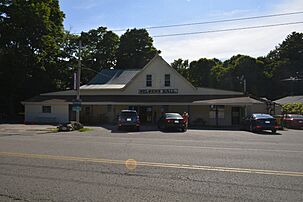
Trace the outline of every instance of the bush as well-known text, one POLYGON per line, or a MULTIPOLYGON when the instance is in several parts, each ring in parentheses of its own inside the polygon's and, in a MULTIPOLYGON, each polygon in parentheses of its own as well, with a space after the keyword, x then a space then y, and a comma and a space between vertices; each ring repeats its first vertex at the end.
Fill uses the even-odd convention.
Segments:
POLYGON ((303 103, 294 103, 292 104, 286 104, 282 105, 283 113, 288 114, 286 113, 293 114, 303 114, 303 103))

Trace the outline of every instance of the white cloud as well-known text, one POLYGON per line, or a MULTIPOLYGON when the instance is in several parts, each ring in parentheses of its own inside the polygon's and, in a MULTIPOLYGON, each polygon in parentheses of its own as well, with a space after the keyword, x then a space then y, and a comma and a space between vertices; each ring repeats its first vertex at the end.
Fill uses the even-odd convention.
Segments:
MULTIPOLYGON (((285 39, 287 35, 294 31, 299 32, 303 32, 303 28, 302 24, 284 26, 246 30, 225 32, 214 33, 173 37, 154 38, 154 45, 163 52, 161 54, 169 63, 176 59, 181 58, 183 59, 196 60, 203 57, 212 58, 227 59, 236 54, 243 54, 253 56, 253 57, 264 56, 271 50, 285 39)), ((203 29, 206 30, 222 29, 238 27, 245 27, 281 23, 298 21, 302 21, 303 15, 299 14, 300 15, 295 15, 271 18, 265 18, 261 19, 218 24, 206 27, 204 25, 203 29)), ((241 12, 235 11, 231 18, 263 15, 279 13, 283 13, 303 10, 303 2, 300 0, 292 0, 275 6, 271 11, 264 13, 241 12), (243 15, 243 13, 250 13, 248 14, 243 15)), ((174 32, 185 32, 198 31, 193 28, 187 27, 174 32)), ((201 32, 201 27, 199 28, 201 32)))

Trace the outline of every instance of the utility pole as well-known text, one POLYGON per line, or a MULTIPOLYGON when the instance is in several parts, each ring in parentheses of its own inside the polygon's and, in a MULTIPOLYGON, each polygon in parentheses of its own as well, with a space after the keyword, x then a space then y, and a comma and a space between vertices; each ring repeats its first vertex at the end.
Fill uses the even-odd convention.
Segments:
POLYGON ((246 87, 247 89, 246 84, 246 78, 243 77, 243 86, 244 90, 243 88, 244 94, 246 94, 246 87))
MULTIPOLYGON (((81 68, 81 49, 82 43, 80 38, 79 43, 79 54, 78 63, 77 78, 76 87, 77 93, 76 102, 81 103, 80 96, 80 84, 81 68)), ((81 107, 80 105, 76 111, 76 122, 80 122, 80 111, 81 107)))

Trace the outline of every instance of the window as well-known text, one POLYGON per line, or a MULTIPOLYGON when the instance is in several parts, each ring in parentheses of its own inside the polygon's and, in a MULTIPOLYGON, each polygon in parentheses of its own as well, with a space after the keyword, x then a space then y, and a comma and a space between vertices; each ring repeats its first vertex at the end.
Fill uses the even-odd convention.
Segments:
POLYGON ((218 119, 224 119, 224 105, 213 105, 209 106, 209 118, 214 119, 216 118, 216 113, 218 113, 218 119))
POLYGON ((152 75, 148 74, 147 76, 146 74, 146 85, 147 87, 151 87, 152 85, 152 75))
POLYGON ((168 86, 170 86, 170 74, 165 74, 165 84, 166 88, 168 86))
POLYGON ((51 113, 51 106, 42 106, 42 113, 51 113))
POLYGON ((88 106, 86 107, 85 108, 85 114, 88 115, 90 114, 90 107, 88 106))
POLYGON ((112 112, 112 105, 107 105, 107 112, 112 112))

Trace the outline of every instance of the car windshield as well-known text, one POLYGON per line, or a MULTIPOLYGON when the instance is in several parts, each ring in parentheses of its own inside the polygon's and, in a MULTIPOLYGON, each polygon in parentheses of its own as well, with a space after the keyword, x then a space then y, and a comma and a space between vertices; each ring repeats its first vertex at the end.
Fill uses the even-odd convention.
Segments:
POLYGON ((176 113, 167 113, 166 116, 166 118, 182 118, 182 116, 180 114, 176 113))
POLYGON ((121 112, 121 117, 125 118, 126 117, 133 117, 137 116, 136 112, 121 112))
POLYGON ((270 119, 274 118, 270 115, 268 114, 256 114, 252 115, 256 118, 261 119, 263 118, 266 119, 270 118, 270 119))

